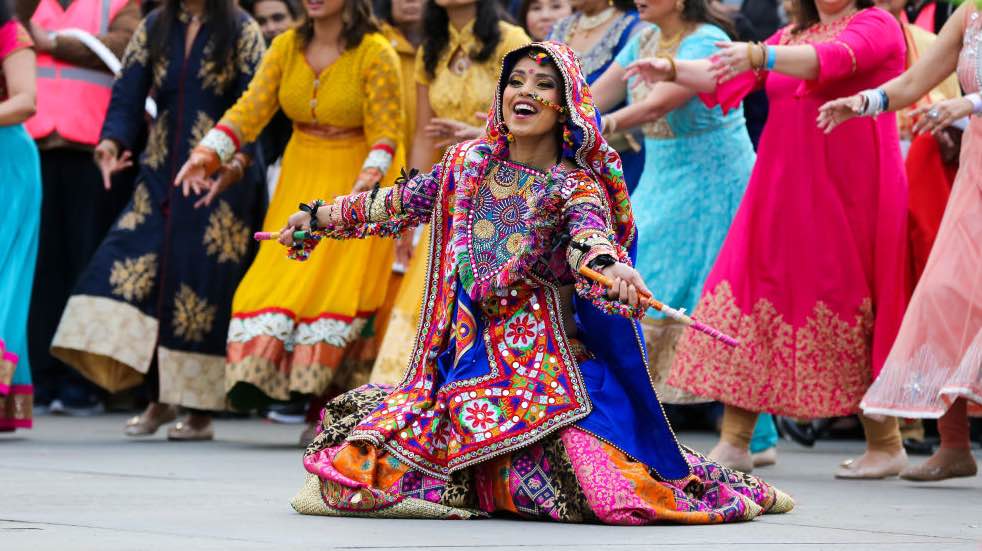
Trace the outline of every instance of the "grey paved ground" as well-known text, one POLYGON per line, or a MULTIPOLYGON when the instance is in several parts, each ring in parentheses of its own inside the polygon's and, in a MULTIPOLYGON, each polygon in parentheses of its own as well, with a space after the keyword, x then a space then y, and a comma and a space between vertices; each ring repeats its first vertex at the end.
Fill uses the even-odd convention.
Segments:
MULTIPOLYGON (((839 460, 860 450, 858 443, 827 443, 811 451, 782 444, 780 465, 759 472, 796 497, 800 506, 792 513, 738 525, 703 527, 665 526, 635 528, 539 523, 505 520, 459 521, 399 521, 306 517, 295 514, 287 503, 303 480, 299 451, 292 446, 299 428, 252 421, 223 421, 218 424, 219 441, 211 443, 167 443, 162 436, 138 442, 121 437, 122 416, 76 419, 39 417, 35 430, 0 438, 0 550, 260 549, 433 550, 593 550, 702 549, 912 550, 959 549, 982 551, 982 479, 918 485, 902 482, 838 482, 829 475, 839 460)), ((682 434, 683 441, 703 450, 714 441, 710 435, 682 434)))

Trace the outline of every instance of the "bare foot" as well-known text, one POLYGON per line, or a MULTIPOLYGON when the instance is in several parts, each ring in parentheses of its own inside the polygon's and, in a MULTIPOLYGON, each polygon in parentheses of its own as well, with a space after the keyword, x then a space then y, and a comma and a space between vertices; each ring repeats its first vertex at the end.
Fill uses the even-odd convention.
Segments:
POLYGON ((722 440, 721 439, 707 457, 726 467, 735 470, 750 473, 753 468, 753 462, 749 450, 740 448, 722 440))
POLYGON ((907 454, 902 448, 898 451, 868 450, 861 456, 853 460, 842 463, 835 473, 835 478, 848 479, 881 479, 898 475, 907 465, 907 454))
POLYGON ((978 468, 974 457, 970 450, 941 447, 926 461, 922 464, 905 469, 900 475, 903 479, 913 481, 938 481, 952 478, 976 476, 978 468))

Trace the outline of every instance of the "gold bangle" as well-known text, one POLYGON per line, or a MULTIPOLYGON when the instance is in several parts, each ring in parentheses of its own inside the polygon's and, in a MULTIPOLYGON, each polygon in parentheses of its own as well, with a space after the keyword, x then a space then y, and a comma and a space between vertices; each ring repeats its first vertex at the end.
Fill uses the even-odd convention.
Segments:
POLYGON ((670 63, 671 69, 670 77, 665 80, 669 82, 674 82, 677 77, 677 65, 675 59, 671 56, 660 54, 655 57, 665 59, 670 63))

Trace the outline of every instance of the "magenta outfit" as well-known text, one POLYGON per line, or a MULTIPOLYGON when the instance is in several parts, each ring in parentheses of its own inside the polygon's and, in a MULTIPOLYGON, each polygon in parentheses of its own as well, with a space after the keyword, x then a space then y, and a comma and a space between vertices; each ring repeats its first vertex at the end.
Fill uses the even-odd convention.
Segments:
POLYGON ((799 417, 825 417, 856 413, 862 397, 881 368, 899 328, 906 303, 903 282, 907 189, 894 114, 851 120, 827 135, 816 126, 818 109, 824 102, 875 87, 902 73, 905 67, 905 41, 898 22, 884 11, 871 7, 826 25, 819 24, 796 34, 786 27, 768 40, 769 45, 813 45, 819 57, 819 76, 807 81, 774 72, 747 73, 719 86, 715 93, 702 98, 709 105, 736 106, 752 89, 765 85, 771 109, 760 143, 757 162, 742 203, 714 267, 707 280, 695 317, 741 339, 742 345, 733 349, 691 331, 681 339, 669 384, 741 408, 799 417))

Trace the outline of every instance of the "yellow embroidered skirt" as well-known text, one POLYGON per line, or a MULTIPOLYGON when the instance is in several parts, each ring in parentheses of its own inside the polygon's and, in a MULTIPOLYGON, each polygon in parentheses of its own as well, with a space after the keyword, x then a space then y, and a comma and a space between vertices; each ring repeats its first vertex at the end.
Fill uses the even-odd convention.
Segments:
MULTIPOLYGON (((229 328, 226 371, 226 389, 232 405, 238 408, 256 407, 270 401, 289 400, 292 394, 321 395, 332 385, 345 387, 350 365, 345 361, 353 346, 363 334, 371 334, 370 321, 384 302, 393 260, 393 245, 390 239, 371 238, 360 240, 321 242, 317 255, 302 263, 289 260, 285 248, 276 242, 263 242, 254 262, 235 293, 232 320, 229 328)), ((327 200, 350 192, 370 147, 363 138, 324 139, 296 130, 284 154, 279 182, 264 222, 266 231, 280 230, 290 215, 298 210, 298 204, 320 198, 327 200)), ((391 184, 403 163, 399 152, 382 186, 391 184)))

